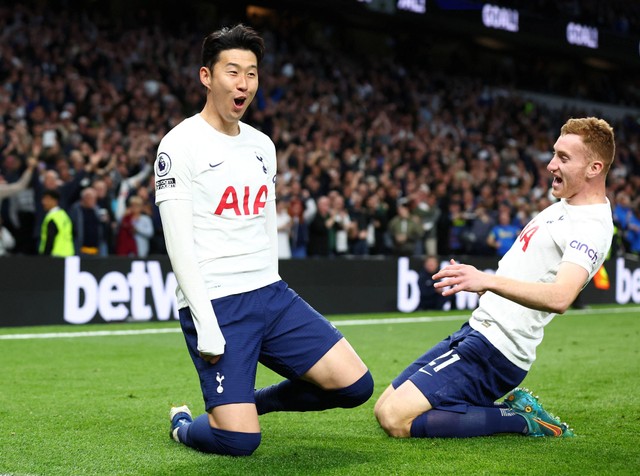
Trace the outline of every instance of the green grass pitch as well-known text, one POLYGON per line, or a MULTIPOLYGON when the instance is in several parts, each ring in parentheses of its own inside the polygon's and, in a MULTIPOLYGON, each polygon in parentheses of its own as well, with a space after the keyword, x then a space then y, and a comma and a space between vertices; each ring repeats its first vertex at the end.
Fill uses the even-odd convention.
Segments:
MULTIPOLYGON (((571 439, 529 438, 513 435, 466 439, 389 439, 378 426, 373 415, 374 402, 394 376, 419 354, 462 324, 469 313, 428 313, 343 316, 330 316, 371 368, 376 384, 373 399, 357 409, 304 413, 280 413, 261 416, 263 442, 251 458, 235 458, 200 454, 169 440, 168 410, 172 403, 187 403, 197 415, 203 408, 198 382, 176 322, 158 323, 0 329, 0 475, 394 475, 485 474, 489 475, 584 474, 640 474, 640 359, 640 309, 636 306, 593 307, 584 311, 572 311, 552 321, 533 368, 523 384, 538 394, 545 408, 558 415, 575 429, 577 436, 571 439), (434 316, 430 322, 404 322, 403 317, 434 316), (26 334, 54 334, 49 338, 14 338, 26 334), (55 334, 60 333, 82 333, 67 337, 55 334)), ((280 378, 263 367, 259 368, 257 387, 277 382, 280 378)))

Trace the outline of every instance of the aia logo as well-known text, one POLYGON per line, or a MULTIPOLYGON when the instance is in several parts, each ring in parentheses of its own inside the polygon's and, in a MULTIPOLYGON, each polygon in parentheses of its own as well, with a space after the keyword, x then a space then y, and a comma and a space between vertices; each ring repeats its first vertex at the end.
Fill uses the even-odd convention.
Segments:
POLYGON ((232 186, 228 186, 223 193, 219 203, 216 208, 214 214, 221 215, 227 210, 232 211, 236 216, 251 215, 258 215, 265 206, 268 193, 266 185, 261 185, 255 194, 252 191, 249 186, 244 186, 241 194, 232 186))
POLYGON ((522 244, 522 250, 524 253, 527 249, 530 241, 533 236, 538 230, 539 226, 532 221, 523 229, 518 238, 519 242, 523 243, 522 244))

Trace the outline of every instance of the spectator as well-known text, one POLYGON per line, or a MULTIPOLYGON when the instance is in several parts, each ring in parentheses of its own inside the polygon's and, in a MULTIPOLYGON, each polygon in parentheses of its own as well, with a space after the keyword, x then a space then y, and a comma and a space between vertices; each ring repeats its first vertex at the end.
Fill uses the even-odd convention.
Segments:
POLYGON ((620 191, 616 196, 615 205, 613 211, 613 217, 614 223, 619 230, 623 248, 628 251, 630 247, 629 239, 630 235, 628 232, 629 230, 629 224, 633 215, 633 211, 631 199, 629 195, 626 191, 620 191))
POLYGON ((27 159, 27 168, 18 176, 20 163, 14 156, 6 156, 4 165, 6 170, 7 161, 12 162, 16 165, 8 168, 6 177, 0 175, 0 205, 2 205, 2 213, 6 218, 7 231, 11 232, 15 241, 14 252, 21 254, 37 254, 37 234, 35 228, 35 207, 33 185, 38 180, 37 167, 38 162, 35 155, 27 159), (17 180, 10 183, 4 183, 5 177, 11 179, 12 171, 16 176, 17 180), (4 204, 2 198, 6 198, 4 204))
POLYGON ((640 254, 640 202, 636 207, 635 212, 631 212, 628 218, 626 236, 626 241, 628 244, 628 251, 635 254, 640 254))
POLYGON ((28 162, 27 168, 25 170, 21 175, 19 180, 13 183, 7 183, 4 178, 0 174, 0 203, 5 198, 9 197, 27 188, 31 180, 34 171, 37 165, 37 159, 31 158, 28 162))
POLYGON ((424 186, 418 192, 415 206, 412 213, 419 217, 424 232, 423 239, 423 245, 425 254, 430 255, 437 255, 438 251, 437 246, 437 224, 441 214, 440 208, 438 207, 436 195, 428 190, 428 187, 424 186))
POLYGON ((454 200, 449 203, 449 208, 447 216, 448 242, 448 252, 453 255, 458 254, 464 254, 467 250, 467 243, 465 242, 468 223, 459 201, 454 200))
POLYGON ((345 199, 339 192, 335 191, 330 193, 331 213, 334 219, 334 226, 330 238, 330 253, 339 256, 346 255, 349 251, 349 231, 351 227, 351 219, 349 213, 345 207, 345 199))
POLYGON ((440 269, 438 258, 433 255, 429 255, 424 259, 422 268, 418 271, 418 282, 420 293, 420 303, 419 308, 423 310, 444 310, 445 304, 449 302, 449 299, 444 297, 440 291, 434 288, 435 281, 433 277, 440 269))
POLYGON ((375 255, 385 255, 389 253, 391 249, 390 238, 388 234, 389 213, 385 202, 381 202, 378 194, 374 193, 367 198, 366 207, 368 218, 367 241, 369 246, 370 254, 375 255))
POLYGON ((475 215, 468 230, 466 235, 469 248, 469 253, 473 255, 488 256, 494 255, 495 251, 488 243, 489 237, 496 223, 483 206, 478 206, 475 210, 475 215))
POLYGON ((155 203, 155 178, 152 174, 148 179, 148 185, 138 187, 137 194, 143 198, 145 212, 151 217, 153 226, 154 233, 150 243, 149 255, 162 255, 166 254, 166 247, 163 228, 158 206, 155 203))
POLYGON ((73 256, 75 252, 73 240, 73 226, 71 220, 65 210, 59 206, 60 198, 60 193, 56 190, 47 190, 43 193, 42 200, 42 206, 46 213, 41 228, 41 238, 39 248, 39 253, 45 256, 64 257, 73 256))
POLYGON ((10 250, 14 248, 15 244, 15 240, 9 230, 4 226, 2 222, 2 218, 0 216, 0 257, 9 255, 10 250))
POLYGON ((508 210, 504 209, 499 213, 498 222, 492 229, 487 239, 487 244, 494 249, 498 257, 503 257, 517 239, 521 229, 511 223, 511 217, 508 210))
POLYGON ((150 216, 143 212, 144 202, 140 196, 135 195, 129 198, 129 205, 120 225, 118 236, 116 253, 121 256, 128 256, 144 258, 148 256, 150 247, 150 240, 153 236, 153 224, 150 216))
POLYGON ((104 237, 104 232, 103 223, 100 216, 100 210, 97 205, 97 193, 94 188, 89 187, 82 190, 79 201, 73 204, 70 209, 69 214, 73 224, 74 234, 74 245, 77 256, 106 256, 106 243, 104 237))
POLYGON ((288 210, 288 202, 284 200, 277 200, 277 214, 276 218, 278 238, 278 259, 289 259, 292 257, 290 237, 291 239, 292 220, 288 210))
POLYGON ((93 182, 92 187, 96 193, 96 205, 98 209, 98 215, 100 219, 102 230, 103 241, 101 245, 105 248, 100 250, 100 256, 104 256, 113 252, 115 248, 115 237, 117 229, 117 224, 112 206, 114 199, 114 195, 108 185, 106 177, 98 177, 93 182))
POLYGON ((138 253, 137 245, 135 237, 135 231, 133 223, 133 216, 129 207, 126 211, 119 224, 117 233, 115 251, 116 255, 120 256, 137 257, 138 253))
POLYGON ((53 169, 47 169, 41 174, 42 181, 36 181, 35 192, 35 197, 40 197, 37 202, 40 206, 36 206, 35 219, 36 226, 40 229, 46 212, 42 205, 44 194, 50 191, 55 191, 59 201, 58 206, 67 212, 72 204, 79 200, 81 190, 85 187, 90 185, 90 178, 96 164, 100 158, 98 155, 94 155, 91 160, 84 165, 80 171, 77 171, 72 175, 65 176, 66 181, 61 178, 59 172, 53 169))
POLYGON ((349 237, 349 249, 351 254, 358 256, 369 255, 368 231, 369 223, 369 216, 366 209, 364 208, 362 195, 358 192, 351 193, 351 206, 349 211, 350 219, 350 223, 348 231, 349 237))
POLYGON ((317 201, 317 210, 315 215, 309 224, 309 239, 307 249, 308 256, 313 257, 326 257, 330 256, 332 248, 330 244, 334 235, 335 218, 330 207, 330 199, 326 196, 321 196, 317 201))
POLYGON ((392 253, 396 256, 411 256, 415 254, 416 246, 423 235, 422 228, 415 217, 411 215, 407 203, 399 203, 397 207, 398 213, 389 223, 389 231, 393 245, 392 253))
POLYGON ((292 258, 307 258, 308 235, 309 236, 308 228, 304 214, 304 206, 302 201, 298 197, 293 197, 289 203, 288 212, 291 218, 291 231, 290 235, 291 251, 292 258))

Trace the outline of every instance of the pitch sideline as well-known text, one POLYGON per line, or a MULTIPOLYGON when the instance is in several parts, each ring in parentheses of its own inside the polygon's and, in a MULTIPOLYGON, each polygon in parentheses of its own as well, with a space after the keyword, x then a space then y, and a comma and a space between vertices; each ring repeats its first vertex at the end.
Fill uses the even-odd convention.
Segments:
MULTIPOLYGON (((180 333, 181 329, 178 327, 174 328, 127 330, 84 331, 17 334, 0 334, 0 340, 52 339, 59 338, 100 337, 157 334, 180 333)), ((336 320, 330 321, 336 326, 348 326, 394 324, 419 323, 423 323, 451 321, 468 319, 470 311, 469 313, 438 316, 421 316, 401 318, 354 319, 336 320)), ((576 310, 571 310, 566 313, 570 315, 577 314, 591 314, 608 313, 606 314, 636 313, 640 312, 640 307, 623 307, 619 307, 576 310)))

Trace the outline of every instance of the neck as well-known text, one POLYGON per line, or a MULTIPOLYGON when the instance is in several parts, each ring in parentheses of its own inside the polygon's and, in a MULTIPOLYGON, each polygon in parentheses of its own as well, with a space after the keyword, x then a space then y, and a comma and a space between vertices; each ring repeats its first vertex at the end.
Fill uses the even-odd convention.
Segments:
POLYGON ((566 199, 566 202, 571 205, 577 206, 582 205, 588 205, 603 204, 607 203, 607 199, 606 194, 604 187, 600 188, 589 190, 582 194, 576 195, 572 197, 566 199))
POLYGON ((200 112, 200 116, 211 126, 216 130, 221 133, 226 135, 235 136, 240 133, 239 123, 238 121, 230 122, 226 122, 218 115, 209 111, 205 105, 205 108, 200 112))

